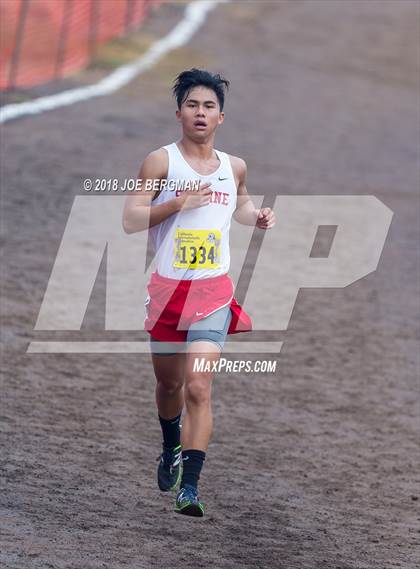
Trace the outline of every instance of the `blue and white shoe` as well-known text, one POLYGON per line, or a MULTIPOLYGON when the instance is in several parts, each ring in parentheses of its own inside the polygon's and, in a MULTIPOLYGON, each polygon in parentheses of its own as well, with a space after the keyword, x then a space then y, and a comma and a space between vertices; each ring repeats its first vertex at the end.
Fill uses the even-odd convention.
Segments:
POLYGON ((175 512, 186 515, 198 517, 204 517, 204 504, 200 500, 197 489, 192 486, 186 484, 184 487, 180 488, 177 494, 175 508, 175 512))
POLYGON ((176 447, 168 448, 163 445, 163 451, 157 459, 159 463, 157 471, 157 477, 159 489, 164 492, 169 491, 178 490, 182 475, 181 444, 176 447))

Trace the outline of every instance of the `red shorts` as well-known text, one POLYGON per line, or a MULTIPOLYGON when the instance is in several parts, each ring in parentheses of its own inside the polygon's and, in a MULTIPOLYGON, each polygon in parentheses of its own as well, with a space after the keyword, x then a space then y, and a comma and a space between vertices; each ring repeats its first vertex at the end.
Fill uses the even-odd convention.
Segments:
POLYGON ((191 324, 202 319, 225 306, 229 306, 232 313, 232 318, 227 334, 252 331, 252 323, 250 318, 237 302, 233 295, 234 289, 232 280, 227 274, 210 278, 190 280, 180 280, 163 277, 154 272, 148 285, 148 297, 145 304, 146 309, 145 330, 149 332, 154 339, 167 342, 185 341, 188 329, 191 324))

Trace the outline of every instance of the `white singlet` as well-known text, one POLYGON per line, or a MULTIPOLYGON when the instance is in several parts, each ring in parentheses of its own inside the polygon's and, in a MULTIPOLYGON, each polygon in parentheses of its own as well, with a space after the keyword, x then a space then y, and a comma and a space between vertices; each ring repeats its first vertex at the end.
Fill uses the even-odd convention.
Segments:
POLYGON ((210 175, 200 175, 186 161, 176 143, 162 147, 167 150, 169 159, 167 179, 168 189, 164 188, 152 202, 152 207, 175 198, 176 192, 175 185, 200 180, 204 183, 211 182, 212 200, 208 205, 192 209, 182 210, 170 216, 162 222, 149 229, 156 251, 157 271, 162 277, 187 280, 210 278, 227 273, 230 265, 229 234, 232 215, 236 208, 237 190, 233 172, 229 157, 226 153, 215 150, 220 162, 218 169, 210 175))

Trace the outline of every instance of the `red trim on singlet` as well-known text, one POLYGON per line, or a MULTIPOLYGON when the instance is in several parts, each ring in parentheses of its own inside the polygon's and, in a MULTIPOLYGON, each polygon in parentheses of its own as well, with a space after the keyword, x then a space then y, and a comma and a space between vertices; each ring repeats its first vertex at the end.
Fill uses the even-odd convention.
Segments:
POLYGON ((145 303, 146 309, 145 330, 149 332, 153 338, 162 341, 185 341, 188 329, 192 323, 199 321, 224 306, 229 306, 232 313, 232 319, 228 330, 228 334, 252 331, 252 323, 250 317, 237 302, 233 295, 233 282, 227 274, 205 279, 180 280, 164 277, 155 272, 153 272, 147 288, 149 296, 145 303))

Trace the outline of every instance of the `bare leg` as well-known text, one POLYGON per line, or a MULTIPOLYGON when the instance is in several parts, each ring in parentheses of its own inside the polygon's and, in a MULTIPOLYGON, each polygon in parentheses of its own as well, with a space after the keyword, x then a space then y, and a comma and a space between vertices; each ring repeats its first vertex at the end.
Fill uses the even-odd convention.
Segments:
POLYGON ((152 361, 157 382, 155 392, 156 402, 159 414, 164 419, 171 419, 177 416, 182 412, 184 404, 184 389, 183 391, 184 379, 185 354, 181 353, 173 355, 160 355, 152 354, 152 361))
POLYGON ((211 390, 214 373, 205 371, 201 372, 194 371, 194 360, 197 358, 203 358, 207 361, 211 362, 218 361, 220 357, 220 349, 215 343, 201 340, 192 342, 189 347, 186 355, 185 370, 185 385, 184 390, 186 409, 186 413, 183 422, 181 437, 183 449, 194 449, 206 451, 208 446, 213 426, 213 421, 211 403, 211 390))

